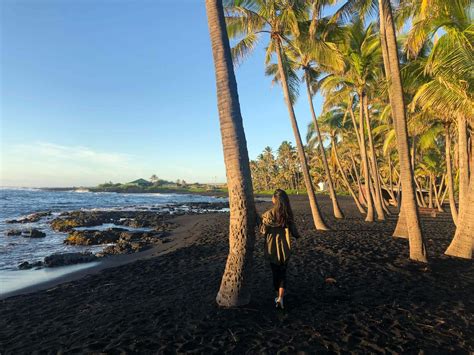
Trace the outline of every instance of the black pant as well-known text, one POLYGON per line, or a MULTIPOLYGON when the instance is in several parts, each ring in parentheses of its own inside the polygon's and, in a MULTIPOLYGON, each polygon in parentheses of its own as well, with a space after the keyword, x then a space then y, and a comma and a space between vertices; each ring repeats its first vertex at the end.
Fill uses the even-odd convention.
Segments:
POLYGON ((286 288, 286 265, 279 265, 271 263, 270 263, 272 271, 274 288, 278 293, 279 288, 286 288))

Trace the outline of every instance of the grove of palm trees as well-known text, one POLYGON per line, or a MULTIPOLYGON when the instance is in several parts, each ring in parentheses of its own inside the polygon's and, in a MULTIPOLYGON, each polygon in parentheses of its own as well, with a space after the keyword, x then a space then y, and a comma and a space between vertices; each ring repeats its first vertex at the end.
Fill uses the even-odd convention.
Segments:
MULTIPOLYGON (((226 1, 228 34, 237 42, 232 49, 235 62, 240 62, 254 50, 260 41, 266 41, 265 57, 266 73, 281 85, 296 143, 297 161, 290 143, 283 142, 275 159, 269 147, 251 164, 254 184, 257 190, 267 190, 281 186, 291 190, 301 188, 301 174, 308 195, 316 229, 328 230, 318 207, 314 180, 326 182, 336 218, 343 218, 335 189, 350 194, 367 222, 381 221, 395 212, 399 217, 393 236, 409 239, 410 260, 428 262, 427 254, 419 219, 419 207, 444 211, 443 204, 448 193, 449 207, 455 223, 463 226, 467 223, 465 213, 469 196, 469 179, 472 162, 472 126, 473 111, 472 90, 473 39, 470 1, 402 1, 394 7, 389 1, 353 1, 343 2, 334 12, 323 15, 325 6, 334 5, 335 1, 226 1), (300 122, 310 122, 307 131, 307 145, 303 144, 293 105, 298 98, 301 85, 305 86, 312 117, 300 118, 300 122), (316 116, 312 97, 318 93, 322 94, 324 99, 321 115, 316 116), (396 206, 396 212, 390 210, 389 205, 396 206)), ((458 229, 446 254, 471 259, 474 235, 467 236, 458 229)))

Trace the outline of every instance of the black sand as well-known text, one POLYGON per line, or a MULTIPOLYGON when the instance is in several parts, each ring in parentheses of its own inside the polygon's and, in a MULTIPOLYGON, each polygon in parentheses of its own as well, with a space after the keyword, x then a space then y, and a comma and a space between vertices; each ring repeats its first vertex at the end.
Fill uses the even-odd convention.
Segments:
MULTIPOLYGON (((241 309, 219 309, 214 301, 220 282, 228 249, 226 213, 199 216, 199 224, 191 223, 188 242, 180 248, 158 257, 141 260, 113 268, 43 291, 13 297, 0 301, 0 352, 13 354, 37 352, 92 352, 120 353, 191 352, 208 353, 229 351, 238 352, 295 352, 418 353, 421 349, 427 353, 474 352, 474 267, 472 261, 458 260, 442 256, 455 230, 448 212, 434 218, 423 215, 423 225, 431 264, 427 267, 408 262, 408 241, 390 237, 396 221, 394 216, 384 222, 366 223, 348 198, 343 198, 342 207, 347 219, 338 222, 330 217, 330 205, 327 197, 321 197, 323 212, 334 232, 316 232, 312 226, 309 208, 303 197, 291 199, 302 237, 295 246, 289 273, 289 290, 284 311, 274 310, 270 270, 263 259, 262 238, 257 238, 251 304, 241 309), (336 283, 324 282, 328 278, 336 279, 336 283)), ((270 205, 259 204, 260 211, 270 205)))

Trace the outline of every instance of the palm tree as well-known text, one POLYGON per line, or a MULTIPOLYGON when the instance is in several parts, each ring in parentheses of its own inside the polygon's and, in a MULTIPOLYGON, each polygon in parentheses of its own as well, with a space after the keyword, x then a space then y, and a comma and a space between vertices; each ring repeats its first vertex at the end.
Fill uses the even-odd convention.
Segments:
POLYGON ((454 193, 454 182, 452 170, 451 155, 451 137, 450 124, 445 122, 445 156, 447 176, 447 181, 449 200, 451 213, 453 220, 453 222, 457 225, 458 212, 456 206, 455 198, 454 193))
POLYGON ((294 99, 290 92, 288 77, 288 60, 282 48, 285 43, 290 43, 290 37, 299 35, 299 20, 307 19, 307 6, 306 1, 280 1, 274 0, 250 2, 243 2, 236 0, 226 8, 231 15, 226 18, 230 37, 244 36, 233 48, 234 57, 242 59, 254 48, 261 34, 266 33, 270 35, 270 41, 267 48, 266 59, 267 63, 271 60, 272 54, 276 54, 280 80, 292 127, 295 138, 297 150, 310 203, 313 219, 316 229, 323 230, 328 230, 320 212, 317 202, 300 133, 293 107, 294 99))
POLYGON ((279 167, 279 184, 287 189, 296 190, 298 189, 298 178, 297 174, 299 169, 297 159, 298 161, 296 150, 289 141, 283 141, 279 147, 277 151, 278 155, 276 160, 279 167))
POLYGON ((256 215, 247 148, 240 107, 229 42, 226 29, 224 12, 221 0, 206 0, 206 8, 216 76, 218 109, 229 193, 230 218, 229 235, 229 253, 219 291, 216 300, 219 305, 229 307, 247 304, 250 300, 249 282, 255 236, 255 227, 256 215))
POLYGON ((408 35, 406 47, 411 56, 419 56, 420 50, 428 38, 441 28, 446 32, 434 44, 433 48, 426 60, 423 73, 428 79, 418 89, 413 100, 413 105, 427 111, 433 111, 453 121, 457 120, 458 134, 459 164, 459 207, 460 211, 465 205, 469 182, 467 123, 466 117, 474 117, 474 99, 473 95, 474 77, 472 66, 474 59, 474 26, 472 22, 469 1, 463 0, 455 0, 448 2, 432 1, 433 11, 426 12, 419 9, 415 14, 413 26, 408 35))
MULTIPOLYGON (((328 184, 328 188, 333 207, 333 213, 336 218, 343 218, 344 216, 340 208, 337 198, 331 173, 321 137, 312 99, 318 87, 318 80, 320 73, 318 70, 317 64, 336 70, 342 70, 344 64, 341 55, 337 49, 336 44, 328 40, 328 31, 333 30, 326 19, 319 19, 313 30, 313 34, 310 36, 310 22, 300 24, 300 35, 288 44, 281 47, 290 66, 287 70, 290 79, 297 81, 297 77, 294 70, 302 70, 304 74, 302 79, 306 83, 307 95, 318 144, 320 154, 328 184)), ((280 80, 278 65, 274 64, 268 64, 266 70, 266 74, 274 77, 273 82, 279 82, 280 80)), ((297 97, 297 92, 290 92, 290 97, 297 97)), ((291 91, 292 85, 289 86, 291 91)))
POLYGON ((472 22, 472 6, 470 0, 453 0, 449 1, 431 0, 429 7, 419 0, 406 1, 411 6, 406 6, 408 15, 413 17, 413 25, 408 36, 406 47, 412 56, 417 56, 427 39, 432 36, 441 28, 444 32, 440 39, 434 42, 433 49, 427 59, 423 74, 430 79, 420 86, 413 100, 413 104, 425 110, 436 112, 446 120, 448 124, 457 123, 458 133, 459 181, 459 212, 457 216, 454 200, 452 183, 450 158, 450 137, 448 128, 446 136, 446 154, 448 174, 448 188, 450 192, 450 202, 453 218, 457 223, 458 229, 452 242, 446 253, 450 255, 464 257, 472 254, 461 247, 463 236, 470 233, 471 240, 473 231, 465 228, 469 222, 462 220, 461 215, 469 219, 469 212, 465 213, 464 209, 469 209, 469 194, 471 190, 469 174, 469 160, 467 130, 467 117, 474 118, 474 100, 473 96, 474 76, 471 65, 474 61, 474 26, 472 22))
POLYGON ((403 235, 406 229, 409 238, 410 252, 410 259, 422 262, 427 262, 426 251, 420 224, 415 194, 414 179, 409 152, 407 123, 399 63, 397 43, 391 5, 389 0, 378 0, 380 24, 380 35, 382 51, 384 62, 385 73, 388 85, 389 99, 394 122, 399 156, 401 185, 403 193, 402 202, 398 223, 394 235, 403 235))
POLYGON ((374 221, 373 200, 374 199, 378 219, 383 220, 384 216, 380 191, 378 171, 375 167, 376 158, 374 149, 367 150, 365 125, 371 141, 372 138, 370 128, 368 124, 368 102, 367 97, 377 77, 377 73, 380 69, 380 52, 374 26, 370 25, 365 29, 363 22, 355 19, 352 24, 346 27, 343 44, 341 49, 345 58, 345 69, 342 74, 332 73, 321 80, 321 89, 325 96, 326 101, 324 107, 328 106, 336 100, 355 94, 358 98, 357 102, 351 98, 352 102, 359 104, 359 124, 357 124, 352 107, 349 108, 350 116, 353 123, 359 145, 363 172, 365 183, 364 196, 367 202, 367 210, 366 221, 370 222, 374 221), (369 155, 371 159, 371 165, 369 165, 369 155), (371 187, 374 182, 375 187, 371 187))
MULTIPOLYGON (((343 111, 338 108, 336 108, 323 114, 320 118, 323 130, 326 131, 329 136, 331 144, 331 148, 334 154, 335 161, 344 183, 345 184, 357 207, 362 214, 366 213, 356 196, 345 173, 339 158, 339 155, 337 149, 337 136, 342 135, 342 131, 345 127, 343 126, 347 123, 346 118, 348 110, 343 111)), ((313 140, 312 136, 315 131, 313 122, 308 127, 308 142, 312 142, 313 140)))

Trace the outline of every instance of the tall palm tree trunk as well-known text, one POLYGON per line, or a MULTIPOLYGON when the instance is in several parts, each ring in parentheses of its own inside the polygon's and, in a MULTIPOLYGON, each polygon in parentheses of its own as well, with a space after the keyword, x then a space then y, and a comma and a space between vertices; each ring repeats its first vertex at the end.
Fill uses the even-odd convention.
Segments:
POLYGON ((229 252, 219 291, 215 300, 220 306, 231 307, 247 304, 250 300, 250 272, 254 247, 256 214, 246 140, 241 114, 236 81, 233 69, 233 65, 222 4, 222 0, 206 0, 206 9, 215 68, 219 117, 228 188, 230 212, 229 241, 229 252))
MULTIPOLYGON (((354 130, 358 145, 361 156, 360 172, 357 170, 354 158, 352 152, 350 154, 354 168, 355 173, 357 177, 357 179, 359 190, 359 197, 363 204, 369 209, 368 199, 367 198, 366 193, 361 182, 361 175, 363 175, 363 166, 364 166, 362 157, 363 155, 362 150, 363 150, 359 131, 358 126, 356 122, 355 115, 352 107, 352 103, 353 99, 351 97, 349 108, 350 116, 353 124, 354 130)), ((372 210, 371 214, 373 215, 373 204, 370 209, 372 210)))
POLYGON ((419 183, 415 173, 416 148, 416 139, 417 139, 416 135, 412 137, 412 142, 410 151, 411 163, 412 170, 414 173, 414 178, 415 186, 416 190, 415 195, 418 205, 419 206, 423 207, 427 207, 424 197, 423 192, 422 186, 419 183))
POLYGON ((445 155, 447 175, 447 181, 449 200, 450 208, 452 217, 455 224, 457 225, 458 212, 457 210, 454 193, 454 182, 452 170, 451 155, 451 139, 450 128, 449 124, 445 124, 445 155))
POLYGON ((471 124, 471 132, 470 138, 469 140, 470 142, 469 147, 470 145, 469 154, 469 170, 471 174, 474 173, 474 128, 471 124))
MULTIPOLYGON (((349 155, 351 159, 352 169, 349 171, 351 175, 353 180, 356 181, 358 187, 358 191, 359 199, 362 205, 367 206, 367 203, 362 191, 362 187, 361 180, 356 164, 355 159, 351 150, 349 150, 349 155), (354 177, 351 171, 354 171, 355 176, 355 180, 354 177)), ((359 148, 360 150, 360 145, 359 148)))
POLYGON ((460 115, 458 118, 458 145, 459 155, 458 153, 459 161, 459 214, 462 214, 462 209, 467 207, 466 205, 468 188, 469 184, 469 167, 468 148, 467 125, 466 118, 460 115))
POLYGON ((321 230, 329 230, 322 217, 317 202, 307 162, 307 159, 304 151, 303 144, 290 97, 286 73, 283 66, 281 42, 274 38, 275 43, 278 63, 278 68, 284 96, 295 138, 299 158, 306 188, 310 203, 313 219, 316 229, 321 230))
POLYGON ((442 193, 440 201, 440 205, 443 206, 446 195, 448 191, 448 186, 446 186, 443 193, 442 193))
POLYGON ((364 125, 363 94, 362 89, 359 93, 359 106, 360 110, 359 117, 359 130, 360 144, 361 162, 363 167, 364 181, 365 179, 364 195, 366 199, 367 205, 367 213, 365 221, 370 222, 374 222, 374 208, 371 190, 371 185, 369 169, 369 165, 367 155, 367 151, 365 139, 364 125))
POLYGON ((424 196, 422 187, 419 183, 415 175, 415 180, 414 178, 416 189, 417 191, 415 196, 416 196, 418 203, 419 206, 423 207, 427 207, 424 196))
POLYGON ((432 174, 430 174, 429 179, 429 184, 428 182, 429 190, 429 208, 432 209, 433 207, 433 178, 432 174))
POLYGON ((410 165, 408 139, 407 121, 406 119, 402 85, 401 81, 397 48, 395 29, 392 16, 391 5, 389 0, 378 0, 379 4, 381 35, 384 39, 386 51, 383 48, 383 55, 387 57, 384 61, 385 68, 385 72, 389 86, 388 92, 393 116, 399 155, 401 180, 403 193, 401 211, 395 232, 398 234, 403 234, 402 228, 407 231, 409 239, 410 259, 422 262, 427 262, 426 252, 421 229, 415 195, 414 181, 413 172, 410 165))
POLYGON ((389 173, 389 184, 390 184, 389 188, 390 194, 392 199, 396 202, 396 200, 393 187, 392 167, 392 164, 390 152, 388 154, 389 173))
POLYGON ((385 220, 384 209, 383 209, 381 192, 380 183, 380 178, 378 169, 377 164, 376 154, 374 145, 372 132, 370 124, 370 120, 368 106, 368 99, 367 95, 363 95, 363 101, 365 121, 367 126, 367 130, 369 149, 371 157, 370 161, 372 168, 372 175, 374 184, 375 200, 375 207, 377 214, 377 220, 385 220))
POLYGON ((439 189, 436 188, 436 176, 434 179, 434 197, 437 208, 437 209, 439 212, 443 212, 443 210, 440 203, 440 198, 441 188, 444 181, 444 175, 443 175, 439 189))
MULTIPOLYGON (((474 243, 474 208, 465 208, 459 211, 458 224, 454 237, 445 253, 447 255, 463 258, 470 259, 472 258, 474 243)), ((467 202, 467 206, 474 206, 474 174, 471 174, 467 196, 466 195, 467 202)))
POLYGON ((333 182, 326 156, 320 131, 319 126, 314 109, 311 92, 310 85, 310 81, 309 76, 307 72, 305 72, 305 77, 308 99, 312 116, 312 118, 317 136, 320 153, 325 171, 327 178, 330 195, 332 202, 334 216, 337 218, 345 218, 340 208, 335 191, 333 182))
POLYGON ((341 174, 343 180, 349 192, 353 198, 356 205, 358 209, 362 214, 366 213, 365 209, 363 208, 358 199, 349 182, 340 162, 337 150, 336 142, 333 136, 331 134, 331 143, 334 154, 336 161, 336 163, 341 174))

